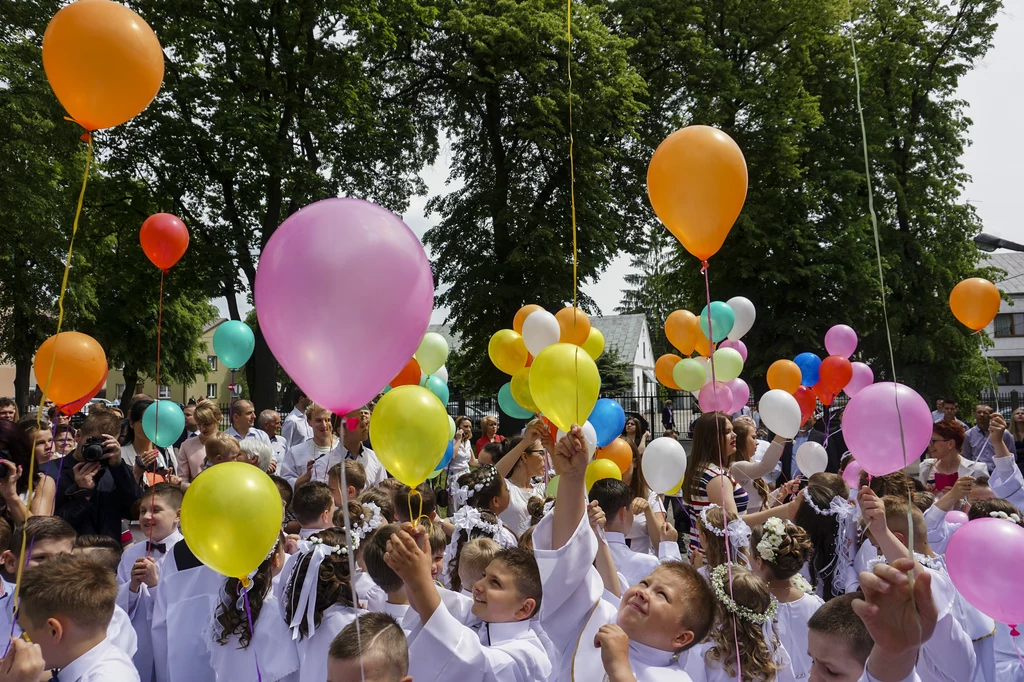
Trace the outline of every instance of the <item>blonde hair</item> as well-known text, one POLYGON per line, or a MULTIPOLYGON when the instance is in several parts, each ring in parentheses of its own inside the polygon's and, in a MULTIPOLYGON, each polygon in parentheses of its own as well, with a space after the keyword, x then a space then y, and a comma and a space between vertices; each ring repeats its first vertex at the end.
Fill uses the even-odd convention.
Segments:
POLYGON ((311 403, 306 409, 304 414, 308 422, 311 421, 321 414, 327 414, 329 418, 333 413, 322 405, 315 403, 311 403))
POLYGON ((194 419, 199 426, 206 426, 214 424, 219 425, 223 418, 222 412, 216 404, 207 401, 200 404, 196 405, 193 415, 194 419))
MULTIPOLYGON (((726 545, 726 539, 708 530, 703 518, 698 514, 697 521, 697 528, 703 535, 702 548, 705 554, 705 564, 708 571, 727 562, 726 545)), ((708 508, 705 515, 708 521, 714 528, 719 529, 725 528, 722 507, 708 508)), ((731 557, 734 564, 740 561, 739 554, 747 555, 747 547, 737 547, 733 545, 730 549, 731 557)), ((728 519, 730 523, 738 519, 736 512, 729 512, 728 519)))
MULTIPOLYGON (((772 643, 765 641, 762 626, 730 612, 723 602, 717 601, 717 627, 712 629, 709 640, 713 645, 705 652, 705 662, 709 667, 718 662, 730 677, 736 678, 736 651, 740 651, 740 662, 743 680, 772 682, 780 668, 774 659, 772 643)), ((770 608, 772 597, 767 583, 744 567, 733 565, 731 591, 735 604, 757 613, 764 613, 770 608)), ((772 628, 772 640, 777 639, 772 628)))
POLYGON ((225 459, 230 449, 234 447, 236 454, 229 459, 233 460, 241 453, 241 449, 237 440, 225 432, 218 432, 211 437, 205 445, 206 455, 208 461, 212 462, 217 459, 225 459))
MULTIPOLYGON (((481 537, 468 542, 463 546, 459 556, 458 568, 460 587, 466 587, 462 583, 462 573, 477 575, 482 574, 500 550, 500 546, 491 538, 481 537)), ((472 585, 468 585, 471 590, 472 585)))

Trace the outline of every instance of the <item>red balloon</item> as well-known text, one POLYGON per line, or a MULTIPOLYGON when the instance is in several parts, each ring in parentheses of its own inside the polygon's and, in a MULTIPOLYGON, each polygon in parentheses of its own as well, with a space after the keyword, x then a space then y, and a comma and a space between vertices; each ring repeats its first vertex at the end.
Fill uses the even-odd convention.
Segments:
POLYGON ((404 368, 400 371, 390 383, 393 388, 405 385, 419 385, 422 373, 418 362, 415 358, 411 358, 404 368))
POLYGON ((851 362, 846 358, 833 355, 824 359, 819 368, 819 383, 830 393, 834 395, 843 390, 851 380, 853 376, 853 368, 851 362))
POLYGON ((830 406, 834 400, 835 394, 828 389, 821 380, 812 387, 812 390, 817 399, 821 401, 823 405, 830 406))
POLYGON ((140 231, 140 241, 144 252, 151 262, 163 271, 167 271, 181 259, 188 247, 189 237, 187 228, 181 220, 172 214, 160 213, 149 217, 143 224, 140 231))
POLYGON ((817 403, 817 399, 812 389, 806 386, 800 386, 794 395, 801 409, 801 423, 806 422, 807 418, 814 412, 817 403))
POLYGON ((67 404, 57 406, 58 412, 70 416, 74 415, 78 412, 93 398, 103 389, 106 383, 108 375, 108 371, 104 371, 103 377, 96 387, 80 399, 67 404))

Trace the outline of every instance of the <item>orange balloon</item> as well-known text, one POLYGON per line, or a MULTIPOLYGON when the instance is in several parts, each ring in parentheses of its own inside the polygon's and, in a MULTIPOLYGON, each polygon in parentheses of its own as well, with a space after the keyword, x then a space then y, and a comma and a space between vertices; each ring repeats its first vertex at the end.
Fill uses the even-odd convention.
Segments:
POLYGON ((672 354, 667 354, 662 356, 656 361, 655 370, 655 374, 658 381, 668 388, 675 390, 682 390, 675 382, 673 378, 673 370, 676 364, 682 360, 680 356, 672 354))
POLYGON ((517 333, 522 334, 523 325, 527 317, 534 312, 543 309, 540 305, 534 304, 528 304, 521 307, 514 317, 513 328, 517 333))
POLYGON ((400 371, 390 383, 392 388, 404 385, 419 385, 422 373, 418 362, 415 358, 411 358, 404 368, 400 371))
POLYGON ((664 329, 668 341, 684 355, 688 356, 693 353, 697 342, 697 337, 702 334, 697 316, 689 311, 683 310, 678 310, 671 313, 666 320, 664 329))
POLYGON ((698 354, 704 357, 710 357, 713 349, 710 341, 703 333, 703 331, 698 328, 694 349, 698 354))
POLYGON ((560 326, 560 342, 581 345, 586 342, 590 332, 591 324, 588 316, 581 310, 570 305, 557 312, 555 316, 560 326))
POLYGON ((632 463, 632 450, 629 445, 623 438, 619 437, 614 440, 606 446, 597 450, 595 455, 595 459, 607 459, 615 463, 618 467, 621 473, 625 473, 632 463))
POLYGON ((657 216, 689 252, 701 260, 707 260, 719 250, 741 211, 747 190, 747 170, 744 157, 737 144, 725 132, 706 126, 689 126, 673 133, 660 144, 650 161, 647 176, 649 198, 657 216))
POLYGON ((152 263, 165 272, 175 265, 181 258, 187 249, 189 242, 189 233, 184 223, 174 215, 165 213, 159 213, 151 216, 145 220, 140 230, 140 241, 143 251, 152 263))
POLYGON ((783 390, 791 394, 795 394, 801 385, 802 374, 800 369, 793 361, 785 359, 781 359, 774 362, 769 368, 767 374, 767 382, 770 388, 783 390))
POLYGON ((58 11, 49 22, 43 38, 42 57, 46 75, 55 94, 70 116, 87 130, 92 131, 116 126, 133 118, 147 107, 160 89, 164 72, 163 54, 159 41, 149 25, 135 12, 119 3, 108 0, 77 0, 58 11))
POLYGON ((59 406, 72 404, 96 388, 107 372, 107 363, 104 351, 97 341, 88 335, 76 332, 62 332, 43 341, 36 353, 33 364, 36 380, 46 397, 59 406))
POLYGON ((998 289, 992 282, 982 278, 969 278, 956 285, 950 295, 949 301, 952 312, 959 321, 974 331, 978 331, 986 327, 994 318, 1000 309, 1001 299, 998 289))
POLYGON ((99 391, 103 389, 106 383, 108 374, 105 370, 102 378, 98 384, 89 392, 76 401, 62 405, 58 405, 58 411, 63 414, 71 416, 78 412, 93 398, 97 395, 99 391))

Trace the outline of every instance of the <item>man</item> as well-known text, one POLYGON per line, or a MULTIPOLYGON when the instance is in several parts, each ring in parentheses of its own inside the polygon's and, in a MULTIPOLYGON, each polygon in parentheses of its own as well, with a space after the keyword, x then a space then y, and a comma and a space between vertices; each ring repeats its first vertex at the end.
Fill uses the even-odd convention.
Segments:
POLYGON ((663 427, 665 431, 674 430, 674 416, 672 408, 672 400, 666 400, 663 407, 662 416, 663 427))
POLYGON ((17 423, 19 418, 17 405, 13 399, 5 397, 0 399, 0 419, 17 423))
POLYGON ((813 428, 817 420, 816 415, 812 413, 802 425, 792 442, 786 443, 780 461, 782 471, 778 480, 780 484, 798 477, 802 475, 797 465, 795 454, 801 445, 808 441, 816 442, 820 444, 824 442, 824 433, 813 428))
MULTIPOLYGON (((994 449, 989 439, 989 428, 993 410, 989 405, 978 404, 975 408, 974 414, 977 425, 967 430, 962 450, 962 457, 986 464, 990 474, 995 466, 993 461, 994 449)), ((1012 434, 1007 430, 1002 433, 1003 440, 1010 452, 1015 452, 1015 443, 1012 434)))
POLYGON ((366 487, 379 485, 387 477, 387 473, 373 451, 364 446, 364 442, 368 435, 368 428, 371 414, 369 409, 365 407, 346 414, 342 422, 344 458, 357 461, 363 465, 366 476, 366 487))
POLYGON ((933 422, 937 422, 943 420, 944 416, 944 404, 945 400, 941 398, 935 400, 935 409, 932 413, 933 422))
POLYGON ((294 447, 312 438, 313 430, 307 421, 305 413, 311 402, 301 389, 296 389, 293 394, 294 408, 285 419, 282 432, 282 436, 286 444, 286 450, 294 447))
POLYGON ((968 428, 966 424, 957 418, 958 410, 958 401, 954 398, 947 398, 943 400, 943 421, 955 421, 966 430, 968 428))
POLYGON ((254 438, 270 444, 270 440, 266 432, 255 428, 255 412, 253 403, 246 400, 238 400, 233 403, 231 411, 231 418, 232 426, 227 429, 226 433, 240 441, 246 438, 254 438))
POLYGON ((199 429, 194 417, 196 405, 191 403, 183 408, 183 412, 185 419, 185 425, 183 432, 174 445, 175 449, 179 448, 184 441, 199 435, 199 429))
POLYGON ((281 419, 280 415, 277 411, 268 409, 261 412, 258 421, 258 427, 267 434, 271 445, 273 454, 271 463, 269 473, 274 473, 278 467, 278 462, 282 460, 286 452, 287 444, 284 438, 280 435, 281 425, 281 419))

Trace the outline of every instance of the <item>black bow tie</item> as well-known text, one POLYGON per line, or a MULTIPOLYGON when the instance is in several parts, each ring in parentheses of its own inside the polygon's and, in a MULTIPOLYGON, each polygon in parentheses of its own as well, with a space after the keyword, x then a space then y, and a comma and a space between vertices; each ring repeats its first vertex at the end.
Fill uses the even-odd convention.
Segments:
POLYGON ((56 669, 52 669, 51 674, 51 682, 59 682, 59 669, 54 668, 56 669))
POLYGON ((166 554, 166 544, 149 541, 147 541, 147 553, 150 553, 155 550, 161 553, 166 554))

